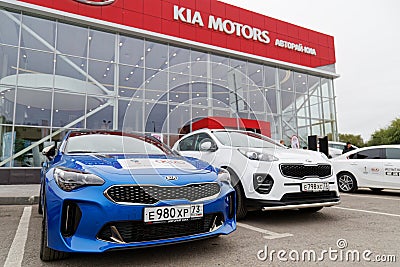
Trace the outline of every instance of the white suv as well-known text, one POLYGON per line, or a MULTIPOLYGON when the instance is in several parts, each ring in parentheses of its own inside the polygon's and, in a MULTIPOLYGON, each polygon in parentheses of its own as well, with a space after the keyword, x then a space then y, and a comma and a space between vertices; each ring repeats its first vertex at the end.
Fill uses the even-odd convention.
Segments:
POLYGON ((249 209, 275 210, 286 209, 298 209, 309 212, 315 212, 325 207, 332 206, 340 203, 338 188, 331 165, 326 156, 321 153, 307 150, 289 149, 262 135, 251 132, 232 130, 219 130, 201 129, 186 135, 176 143, 173 148, 184 156, 197 158, 207 162, 217 167, 223 168, 229 171, 237 196, 237 219, 244 218, 249 209))

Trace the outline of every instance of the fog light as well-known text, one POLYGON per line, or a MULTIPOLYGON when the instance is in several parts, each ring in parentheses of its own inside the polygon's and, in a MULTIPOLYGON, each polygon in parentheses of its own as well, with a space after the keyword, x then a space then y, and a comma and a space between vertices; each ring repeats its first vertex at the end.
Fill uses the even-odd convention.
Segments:
POLYGON ((270 175, 268 174, 254 174, 253 177, 253 184, 255 191, 261 194, 269 194, 272 189, 274 182, 274 181, 270 175))

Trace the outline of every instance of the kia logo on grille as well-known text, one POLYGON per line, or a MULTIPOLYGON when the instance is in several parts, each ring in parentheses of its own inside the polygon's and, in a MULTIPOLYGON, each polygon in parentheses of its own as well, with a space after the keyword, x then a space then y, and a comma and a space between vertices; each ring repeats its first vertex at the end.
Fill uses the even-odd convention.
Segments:
POLYGON ((166 180, 178 180, 178 177, 176 176, 166 176, 166 178, 165 176, 166 180))
POLYGON ((97 1, 85 0, 74 0, 76 1, 84 4, 96 6, 102 6, 109 5, 115 2, 115 0, 101 0, 97 1))

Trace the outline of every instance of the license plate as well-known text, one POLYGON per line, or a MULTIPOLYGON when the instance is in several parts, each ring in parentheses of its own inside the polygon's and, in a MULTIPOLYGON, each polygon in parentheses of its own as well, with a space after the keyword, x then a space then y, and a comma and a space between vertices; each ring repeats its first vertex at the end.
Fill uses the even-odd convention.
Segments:
POLYGON ((144 222, 172 222, 186 220, 203 217, 203 204, 196 204, 194 205, 188 205, 172 206, 156 207, 144 208, 144 222))
POLYGON ((314 192, 329 191, 329 183, 325 182, 326 183, 302 183, 302 191, 305 192, 314 192))

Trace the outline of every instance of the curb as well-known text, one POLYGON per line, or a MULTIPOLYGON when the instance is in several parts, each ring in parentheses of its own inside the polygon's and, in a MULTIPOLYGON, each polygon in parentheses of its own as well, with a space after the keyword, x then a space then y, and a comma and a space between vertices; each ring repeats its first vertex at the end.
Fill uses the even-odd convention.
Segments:
POLYGON ((29 197, 0 197, 0 205, 31 205, 38 204, 39 197, 37 196, 31 196, 29 197))

